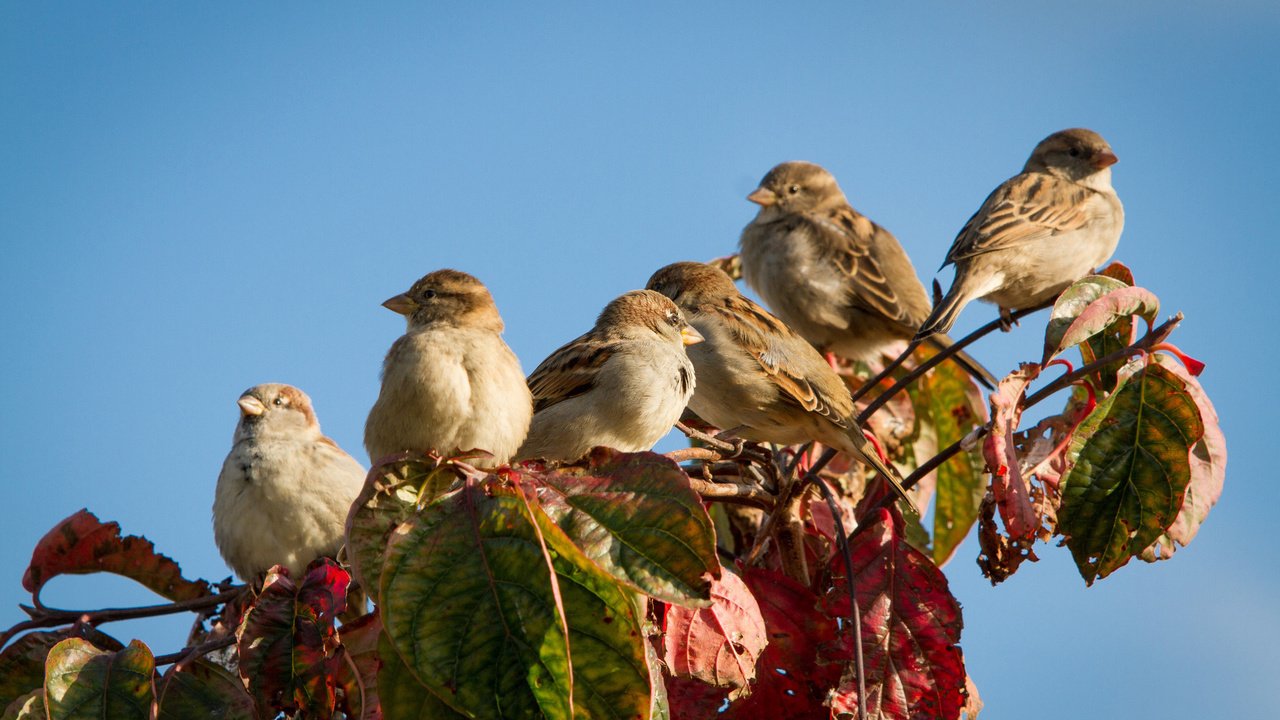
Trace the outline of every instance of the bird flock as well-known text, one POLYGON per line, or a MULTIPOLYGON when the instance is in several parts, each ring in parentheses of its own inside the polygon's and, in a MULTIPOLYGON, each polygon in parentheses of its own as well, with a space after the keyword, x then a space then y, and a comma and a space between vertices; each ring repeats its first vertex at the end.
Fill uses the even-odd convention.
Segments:
MULTIPOLYGON (((628 452, 650 450, 688 409, 730 438, 785 444, 819 441, 871 467, 910 503, 896 468, 881 459, 855 418, 853 397, 824 354, 871 361, 904 340, 947 347, 949 330, 964 307, 977 298, 997 304, 1002 316, 1046 302, 1114 254, 1125 218, 1110 178, 1116 156, 1100 134, 1080 128, 1056 132, 1038 143, 1021 172, 998 186, 960 230, 943 263, 956 266, 948 293, 932 304, 908 257, 892 234, 852 208, 833 176, 817 164, 789 161, 771 169, 747 199, 761 207, 740 238, 742 277, 771 310, 745 297, 722 269, 697 262, 677 262, 655 271, 645 289, 626 292, 606 305, 590 330, 556 350, 525 379, 518 358, 500 337, 505 326, 491 295, 479 279, 454 269, 434 270, 382 305, 406 318, 407 331, 392 344, 383 364, 381 389, 365 424, 364 443, 372 462, 404 450, 450 456, 478 449, 488 454, 479 464, 493 466, 529 459, 572 463, 598 445, 628 452)), ((365 469, 321 432, 307 394, 289 385, 269 384, 250 388, 238 399, 241 415, 217 484, 212 516, 216 542, 231 569, 247 582, 279 563, 296 575, 315 557, 337 553, 349 507, 363 487, 365 469)), ((960 352, 953 359, 988 387, 995 381, 989 371, 960 352)))

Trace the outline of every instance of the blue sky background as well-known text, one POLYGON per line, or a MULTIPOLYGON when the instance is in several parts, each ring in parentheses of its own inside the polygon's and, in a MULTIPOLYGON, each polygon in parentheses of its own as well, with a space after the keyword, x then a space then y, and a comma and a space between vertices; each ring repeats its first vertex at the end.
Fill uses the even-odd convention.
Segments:
MULTIPOLYGON (((83 506, 153 540, 192 576, 226 577, 208 522, 215 480, 237 417, 236 396, 259 381, 289 381, 310 393, 325 431, 363 461, 362 422, 377 393, 379 362, 404 323, 378 304, 429 270, 447 266, 474 272, 492 288, 525 371, 590 324, 601 306, 669 261, 726 255, 754 211, 744 197, 777 161, 811 159, 833 170, 855 206, 897 234, 927 282, 960 226, 995 185, 1018 170, 1035 143, 1050 132, 1079 124, 1101 131, 1120 156, 1114 181, 1128 211, 1118 257, 1185 322, 1173 340, 1209 365, 1203 380, 1221 415, 1231 454, 1225 495, 1193 545, 1156 567, 1135 563, 1087 590, 1063 548, 1042 547, 1043 560, 994 590, 979 575, 972 538, 946 571, 965 610, 964 654, 992 717, 1277 717, 1280 582, 1270 529, 1280 493, 1264 454, 1273 432, 1275 334, 1260 323, 1276 265, 1280 5, 1262 0, 1216 2, 1080 2, 1040 9, 1025 3, 882 4, 646 3, 643 11, 574 4, 494 8, 384 4, 371 11, 329 4, 5 4, 0 7, 0 260, 0 448, 6 548, 0 555, 0 626, 20 620, 21 576, 33 544, 55 522, 83 506)), ((150 602, 151 597, 125 580, 59 579, 45 599, 64 608, 150 602)), ((974 353, 998 371, 1040 356, 1042 316, 985 343, 974 353)), ((161 619, 113 629, 168 653, 182 645, 187 620, 161 619)), ((957 332, 991 318, 991 307, 971 306, 957 332)))

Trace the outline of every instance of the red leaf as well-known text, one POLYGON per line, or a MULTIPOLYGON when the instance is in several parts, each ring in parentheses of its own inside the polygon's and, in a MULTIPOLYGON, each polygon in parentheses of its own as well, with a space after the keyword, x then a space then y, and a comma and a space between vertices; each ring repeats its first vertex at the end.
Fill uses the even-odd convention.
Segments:
POLYGON ((345 610, 350 575, 327 557, 311 563, 300 586, 295 585, 281 565, 271 569, 255 602, 246 612, 238 632, 237 644, 240 655, 240 671, 263 717, 274 717, 277 711, 303 710, 310 717, 331 718, 335 704, 338 669, 338 641, 334 626, 335 618, 345 610))
POLYGON ((1021 403, 1025 396, 1026 387, 1040 375, 1040 366, 1032 363, 1023 363, 1019 369, 1002 379, 990 396, 992 426, 983 443, 983 452, 989 471, 993 474, 992 487, 1002 519, 1010 536, 1015 539, 1033 538, 1040 526, 1040 520, 1031 502, 1029 482, 1023 475, 1013 436, 1021 417, 1021 403))
POLYGON ((1126 265, 1118 261, 1113 261, 1097 273, 1097 274, 1118 280, 1127 285, 1132 286, 1135 284, 1133 273, 1126 265))
MULTIPOLYGON (((887 509, 878 509, 851 538, 850 545, 855 576, 856 595, 861 615, 869 717, 878 718, 956 718, 965 702, 965 671, 959 643, 962 623, 959 605, 950 592, 946 578, 928 557, 911 547, 887 509)), ((827 612, 834 617, 850 616, 843 559, 837 555, 831 565, 833 583, 827 594, 827 612)), ((857 685, 855 671, 850 662, 832 699, 832 709, 841 712, 857 712, 857 685)), ((847 653, 853 636, 847 629, 841 633, 847 653)))
POLYGON ((767 643, 766 629, 759 605, 740 577, 726 571, 719 580, 713 581, 711 589, 712 606, 705 608, 695 609, 670 605, 665 617, 664 660, 676 678, 692 678, 718 688, 729 688, 736 697, 756 679, 756 664, 767 643))
POLYGON ((812 591, 781 573, 756 568, 745 571, 744 579, 759 603, 770 642, 757 662, 758 679, 750 696, 734 702, 722 717, 726 720, 732 719, 825 717, 829 712, 824 704, 830 692, 840 681, 842 665, 838 663, 818 663, 819 646, 837 635, 837 623, 819 608, 819 599, 812 591))
POLYGON ((339 682, 343 692, 342 705, 348 717, 354 720, 381 720, 382 715, 377 692, 377 676, 382 662, 377 651, 382 626, 379 613, 375 612, 362 616, 353 622, 342 625, 340 631, 342 645, 341 664, 338 674, 339 682))
POLYGON ((209 585, 203 580, 191 581, 184 578, 178 565, 171 559, 155 552, 153 543, 137 535, 121 538, 118 522, 103 523, 86 509, 82 509, 59 523, 38 542, 23 578, 23 587, 36 596, 48 581, 61 574, 78 574, 109 572, 133 579, 162 596, 175 601, 189 600, 210 594, 209 585))

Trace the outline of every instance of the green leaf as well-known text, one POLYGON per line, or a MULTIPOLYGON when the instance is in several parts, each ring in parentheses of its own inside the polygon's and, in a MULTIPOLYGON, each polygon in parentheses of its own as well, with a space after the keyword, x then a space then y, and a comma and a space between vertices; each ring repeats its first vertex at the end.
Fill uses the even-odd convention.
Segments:
POLYGON ((69 638, 58 643, 49 653, 44 688, 49 720, 70 720, 110 718, 114 720, 150 720, 153 694, 152 681, 155 665, 151 651, 137 639, 122 651, 104 652, 82 638, 69 638))
POLYGON ((467 716, 461 714, 447 704, 431 690, 420 683, 398 654, 388 637, 384 632, 378 634, 377 652, 382 664, 377 676, 377 694, 380 699, 382 718, 386 720, 464 720, 467 716))
POLYGON ((254 704, 239 678, 218 665, 199 659, 179 669, 177 664, 156 681, 156 690, 158 709, 158 720, 190 720, 197 718, 208 720, 256 720, 254 704))
POLYGON ((627 594, 571 542, 538 506, 527 506, 513 490, 494 484, 483 487, 475 483, 432 504, 394 533, 382 571, 383 623, 393 645, 418 680, 458 710, 478 718, 523 717, 648 717, 650 692, 640 624, 627 594), (562 603, 557 601, 539 535, 540 531, 551 557, 562 603), (568 623, 568 647, 558 607, 563 607, 563 621, 568 623), (576 707, 570 710, 571 687, 576 707))
POLYGON ((46 661, 49 652, 57 643, 70 637, 81 637, 100 649, 108 651, 118 651, 124 647, 118 640, 89 626, 74 626, 69 629, 53 631, 39 631, 27 633, 5 647, 0 654, 0 708, 7 706, 17 698, 44 684, 46 661))
POLYGON ((48 716, 44 701, 44 691, 41 687, 15 699, 0 711, 0 720, 46 720, 48 716))
POLYGON ((459 466, 415 455, 395 458, 373 468, 368 475, 363 489, 353 504, 347 523, 347 557, 357 582, 377 600, 384 551, 392 531, 421 508, 460 483, 463 473, 459 466))
POLYGON ((1110 574, 1153 543, 1174 521, 1182 506, 1190 476, 1189 451, 1205 433, 1199 411, 1181 379, 1159 364, 1151 363, 1133 373, 1080 424, 1073 437, 1069 452, 1074 467, 1061 479, 1063 499, 1058 526, 1087 585, 1110 574))
MULTIPOLYGON (((986 408, 981 391, 970 376, 956 363, 944 362, 933 369, 908 388, 917 421, 916 442, 912 448, 917 464, 968 434, 975 426, 986 422, 986 408)), ((974 525, 987 484, 982 462, 976 450, 958 453, 936 470, 936 500, 933 518, 932 550, 922 548, 940 567, 948 561, 974 525)), ((916 351, 916 362, 922 362, 937 353, 923 346, 916 351)))
POLYGON ((1151 323, 1157 317, 1160 302, 1151 292, 1143 288, 1127 286, 1123 281, 1100 275, 1092 275, 1078 281, 1064 291, 1055 303, 1050 320, 1046 328, 1044 358, 1044 363, 1064 350, 1087 340, 1114 327, 1118 321, 1134 315, 1141 316, 1151 323))
POLYGON ((711 579, 720 577, 721 568, 715 551, 715 535, 711 521, 698 495, 691 489, 688 477, 674 461, 654 453, 625 453, 599 447, 588 456, 586 464, 543 473, 524 472, 544 484, 537 494, 544 510, 588 557, 614 576, 642 593, 670 603, 698 607, 709 606, 711 579))

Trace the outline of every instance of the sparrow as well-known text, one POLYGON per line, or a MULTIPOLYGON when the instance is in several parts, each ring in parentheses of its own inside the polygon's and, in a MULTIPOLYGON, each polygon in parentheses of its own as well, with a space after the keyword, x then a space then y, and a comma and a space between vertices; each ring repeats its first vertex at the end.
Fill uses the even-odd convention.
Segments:
MULTIPOLYGON (((757 214, 740 235, 741 269, 746 282, 778 316, 817 348, 850 359, 874 362, 898 342, 912 339, 932 307, 912 263, 895 236, 853 208, 829 171, 810 162, 786 162, 773 167, 747 199, 761 206, 757 214)), ((986 387, 994 387, 995 378, 973 358, 960 351, 955 360, 986 387)), ((953 343, 946 336, 936 336, 930 343, 940 350, 953 343)))
POLYGON ((1061 291, 1108 259, 1117 247, 1124 223, 1123 207, 1111 183, 1111 167, 1118 159, 1107 142, 1093 130, 1077 128, 1054 133, 1038 143, 1021 172, 996 188, 962 228, 949 251, 943 266, 954 264, 956 268, 952 286, 919 329, 919 337, 949 331, 962 309, 972 300, 982 299, 996 304, 1006 320, 1012 310, 1034 307, 1055 298, 1061 291))
POLYGON ((213 508, 214 539, 227 565, 243 580, 250 583, 274 565, 284 565, 296 579, 317 556, 335 556, 343 542, 347 513, 363 486, 366 474, 363 466, 322 433, 308 395, 294 386, 273 383, 259 385, 246 390, 237 401, 241 413, 233 438, 233 444, 218 477, 213 508))
POLYGON ((505 327, 490 293, 481 282, 469 274, 443 268, 423 276, 404 293, 386 300, 383 306, 406 317, 407 332, 393 343, 384 361, 380 393, 366 420, 364 443, 372 461, 407 450, 453 457, 470 450, 484 450, 492 456, 481 463, 499 465, 507 462, 525 439, 532 413, 532 401, 518 358, 499 336, 505 327))
POLYGON ((607 304, 590 331, 553 352, 527 379, 534 398, 535 412, 529 434, 517 457, 573 462, 598 445, 627 452, 648 451, 676 424, 695 389, 695 373, 685 348, 703 340, 672 301, 655 291, 629 291, 607 304))
POLYGON ((699 380, 688 408, 707 422, 743 439, 791 445, 817 440, 869 466, 887 479, 896 494, 911 503, 896 469, 882 461, 854 417, 855 408, 848 387, 814 347, 775 316, 739 292, 732 279, 720 269, 703 263, 681 262, 659 269, 646 286, 672 299, 706 341, 687 350, 699 380))

